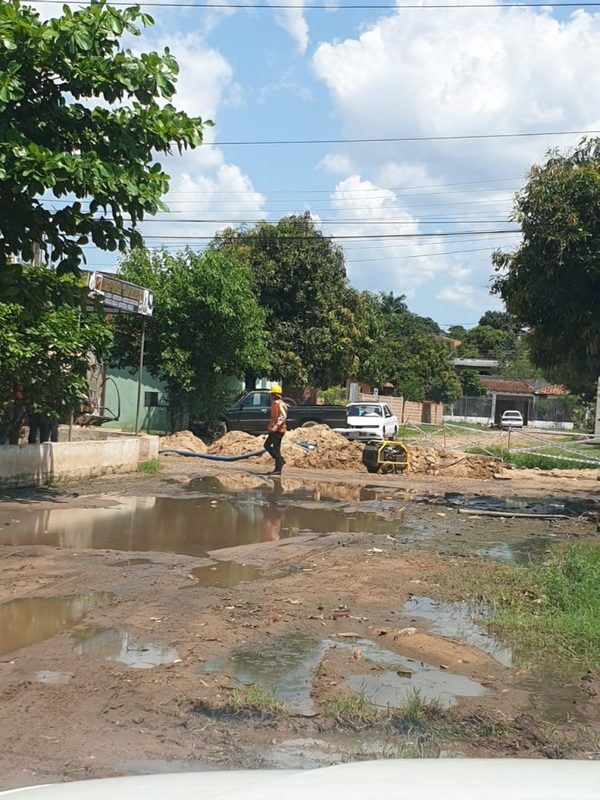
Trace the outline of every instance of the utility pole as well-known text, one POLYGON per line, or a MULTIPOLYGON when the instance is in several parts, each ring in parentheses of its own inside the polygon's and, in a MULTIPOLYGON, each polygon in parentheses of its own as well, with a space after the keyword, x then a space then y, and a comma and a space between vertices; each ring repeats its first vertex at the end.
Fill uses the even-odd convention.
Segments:
POLYGON ((600 377, 598 378, 596 403, 595 418, 594 433, 595 437, 600 438, 600 377))
POLYGON ((135 420, 135 434, 137 437, 139 430, 139 416, 141 396, 142 378, 144 357, 145 341, 145 335, 146 319, 145 315, 142 319, 142 325, 141 338, 139 366, 138 375, 137 398, 135 420))

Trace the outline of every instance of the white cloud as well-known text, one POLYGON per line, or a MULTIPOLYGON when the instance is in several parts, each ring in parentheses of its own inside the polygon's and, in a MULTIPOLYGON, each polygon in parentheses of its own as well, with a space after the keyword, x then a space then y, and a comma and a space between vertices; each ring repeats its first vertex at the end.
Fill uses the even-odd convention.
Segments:
MULTIPOLYGON (((299 54, 305 53, 309 42, 309 30, 302 7, 295 7, 286 9, 277 9, 275 12, 275 20, 279 26, 283 28, 292 38, 296 43, 299 54)), ((303 0, 300 0, 299 5, 303 4, 303 0)))
MULTIPOLYGON (((346 133, 354 137, 382 136, 474 134, 478 133, 597 128, 599 123, 600 73, 596 64, 600 47, 600 15, 577 11, 561 22, 547 11, 499 7, 487 10, 468 9, 439 12, 406 9, 382 18, 356 38, 320 44, 313 57, 314 72, 327 86, 346 133)), ((429 164, 429 172, 448 175, 470 172, 523 169, 553 142, 542 139, 364 146, 359 151, 367 163, 380 165, 402 153, 402 160, 429 164)))
POLYGON ((331 196, 331 205, 334 210, 334 217, 347 223, 329 226, 328 232, 339 235, 360 237, 375 236, 385 237, 377 240, 361 239, 343 240, 349 277, 359 288, 374 291, 384 290, 405 293, 430 280, 440 271, 444 269, 444 263, 436 256, 444 250, 443 240, 435 238, 422 241, 404 236, 422 233, 418 220, 407 211, 398 200, 394 192, 383 188, 355 174, 339 182, 331 196))
POLYGON ((353 166, 351 160, 347 155, 339 153, 328 153, 317 163, 317 168, 334 175, 342 175, 347 174, 353 171, 353 166))

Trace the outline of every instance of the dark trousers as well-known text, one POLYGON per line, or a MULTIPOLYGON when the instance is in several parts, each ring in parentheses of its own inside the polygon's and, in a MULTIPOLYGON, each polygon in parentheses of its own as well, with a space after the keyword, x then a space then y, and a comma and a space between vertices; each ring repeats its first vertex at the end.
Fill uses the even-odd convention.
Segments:
POLYGON ((49 441, 58 442, 58 423, 47 419, 38 415, 30 415, 29 422, 30 427, 28 441, 30 443, 36 443, 39 432, 40 443, 44 443, 49 441))
POLYGON ((282 463, 281 448, 284 433, 276 432, 270 432, 267 437, 264 444, 264 448, 274 460, 276 467, 280 467, 282 463))

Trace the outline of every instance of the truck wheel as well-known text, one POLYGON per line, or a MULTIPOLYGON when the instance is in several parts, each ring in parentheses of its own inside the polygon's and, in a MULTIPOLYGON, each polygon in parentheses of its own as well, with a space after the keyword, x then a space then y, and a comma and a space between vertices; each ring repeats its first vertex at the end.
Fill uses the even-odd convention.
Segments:
POLYGON ((216 424, 212 432, 215 439, 219 439, 223 437, 228 431, 228 427, 226 421, 221 421, 216 424))
POLYGON ((303 422, 300 427, 304 428, 308 428, 313 427, 319 424, 318 422, 312 420, 308 420, 304 422, 303 422))
POLYGON ((372 474, 376 474, 379 470, 379 467, 377 466, 369 465, 371 466, 367 466, 367 471, 372 474))

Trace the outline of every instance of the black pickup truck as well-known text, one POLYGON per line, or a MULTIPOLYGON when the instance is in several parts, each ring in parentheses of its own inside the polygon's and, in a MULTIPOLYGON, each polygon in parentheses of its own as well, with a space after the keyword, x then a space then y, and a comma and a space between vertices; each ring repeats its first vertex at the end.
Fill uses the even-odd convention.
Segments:
MULTIPOLYGON (((223 424, 223 431, 237 430, 255 434, 266 432, 266 428, 270 413, 271 405, 271 398, 269 390, 254 390, 240 396, 232 406, 227 410, 223 424)), ((300 427, 308 427, 318 424, 325 424, 331 427, 346 427, 346 408, 342 406, 324 405, 300 405, 290 398, 284 397, 284 401, 288 407, 288 416, 287 425, 289 429, 300 427)))

